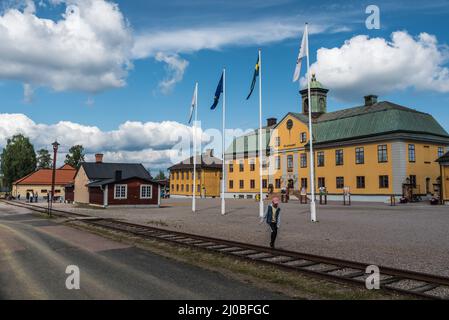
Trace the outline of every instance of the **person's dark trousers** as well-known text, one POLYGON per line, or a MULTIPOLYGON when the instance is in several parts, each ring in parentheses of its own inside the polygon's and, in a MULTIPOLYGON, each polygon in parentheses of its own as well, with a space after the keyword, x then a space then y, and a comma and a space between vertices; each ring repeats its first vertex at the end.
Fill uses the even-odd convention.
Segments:
POLYGON ((277 236, 278 226, 277 228, 277 223, 270 223, 271 231, 271 241, 270 246, 273 248, 275 245, 275 241, 277 236))

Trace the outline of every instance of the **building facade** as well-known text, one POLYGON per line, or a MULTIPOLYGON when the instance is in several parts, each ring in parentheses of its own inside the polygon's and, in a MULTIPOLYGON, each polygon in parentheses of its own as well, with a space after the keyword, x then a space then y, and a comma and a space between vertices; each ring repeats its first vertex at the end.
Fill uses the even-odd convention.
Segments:
MULTIPOLYGON (((431 115, 386 101, 378 102, 376 96, 366 96, 365 105, 333 112, 327 112, 327 90, 313 76, 311 83, 311 101, 313 130, 315 177, 316 192, 325 189, 331 199, 334 197, 340 199, 344 190, 349 191, 354 200, 367 201, 385 201, 388 196, 424 197, 432 195, 436 192, 440 169, 435 160, 443 155, 449 145, 449 135, 431 115)), ((263 154, 264 158, 263 185, 264 192, 272 191, 276 193, 285 188, 296 194, 304 187, 310 194, 310 158, 309 147, 310 133, 308 129, 308 110, 309 106, 307 90, 302 90, 302 113, 289 113, 279 122, 274 125, 272 120, 262 132, 265 150, 263 154)), ((258 131, 235 139, 226 152, 227 184, 227 197, 250 198, 257 194, 259 187, 259 177, 257 143, 258 131)))
POLYGON ((195 185, 195 195, 198 197, 220 197, 221 188, 222 160, 214 157, 213 150, 206 150, 206 152, 198 156, 197 155, 196 180, 194 183, 193 163, 194 165, 193 156, 169 168, 170 176, 170 197, 192 197, 194 191, 193 189, 195 185))
MULTIPOLYGON (((21 199, 26 199, 26 193, 36 195, 41 199, 47 196, 50 191, 51 193, 53 169, 40 169, 14 182, 12 186, 12 195, 16 198, 20 195, 21 199)), ((55 170, 55 199, 67 200, 71 196, 66 194, 66 186, 72 184, 76 173, 76 169, 67 164, 55 170)))
POLYGON ((160 206, 161 197, 160 196, 161 191, 159 183, 153 180, 148 172, 141 164, 119 163, 103 163, 103 155, 97 153, 95 162, 83 162, 76 174, 74 182, 74 202, 77 203, 103 207, 116 206, 160 206))
POLYGON ((440 164, 441 180, 441 184, 440 197, 439 197, 442 204, 444 204, 449 205, 449 152, 446 153, 446 154, 441 157, 436 161, 440 164))

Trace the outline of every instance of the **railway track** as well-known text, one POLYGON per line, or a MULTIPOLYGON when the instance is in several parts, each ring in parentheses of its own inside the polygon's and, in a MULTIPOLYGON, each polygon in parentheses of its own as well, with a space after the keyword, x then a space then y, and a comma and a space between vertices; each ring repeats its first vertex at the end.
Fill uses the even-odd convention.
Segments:
MULTIPOLYGON (((365 280, 371 274, 365 273, 369 264, 321 256, 279 249, 273 249, 261 246, 174 231, 149 226, 134 224, 117 220, 100 218, 59 210, 53 210, 53 215, 68 218, 76 218, 86 224, 133 235, 148 239, 154 239, 175 244, 222 254, 244 260, 311 275, 317 277, 334 281, 356 284, 365 286, 365 280)), ((380 287, 385 290, 427 299, 449 299, 449 278, 430 274, 378 266, 380 271, 380 287)), ((43 213, 47 212, 46 208, 34 205, 7 201, 2 201, 8 204, 43 213)))

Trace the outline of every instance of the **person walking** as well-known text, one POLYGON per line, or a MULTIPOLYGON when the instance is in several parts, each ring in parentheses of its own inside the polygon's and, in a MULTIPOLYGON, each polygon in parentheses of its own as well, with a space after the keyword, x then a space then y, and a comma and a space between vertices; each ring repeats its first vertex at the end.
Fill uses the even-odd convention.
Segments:
POLYGON ((275 247, 275 242, 277 237, 278 229, 280 226, 280 211, 279 203, 280 201, 278 197, 274 197, 271 204, 269 205, 268 206, 265 214, 262 221, 265 220, 266 223, 270 226, 271 230, 271 238, 270 247, 273 248, 275 247))

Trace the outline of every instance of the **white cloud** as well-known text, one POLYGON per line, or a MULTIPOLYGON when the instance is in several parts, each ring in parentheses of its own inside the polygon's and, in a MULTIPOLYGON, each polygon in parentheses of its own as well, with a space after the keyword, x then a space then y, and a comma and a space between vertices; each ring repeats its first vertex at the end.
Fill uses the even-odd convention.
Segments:
MULTIPOLYGON (((21 133, 30 138, 36 150, 43 147, 50 148, 50 144, 57 139, 61 144, 61 153, 67 152, 70 147, 77 144, 83 145, 89 155, 88 159, 92 159, 94 153, 99 152, 105 153, 105 161, 139 162, 151 167, 165 168, 189 156, 189 149, 191 145, 192 128, 183 124, 174 121, 154 122, 134 122, 128 121, 120 125, 116 130, 104 131, 95 126, 89 126, 67 121, 62 121, 51 125, 37 123, 23 114, 0 114, 0 148, 5 146, 8 138, 16 134, 21 133)), ((207 133, 198 128, 197 139, 205 144, 210 138, 207 133)), ((217 144, 222 142, 218 140, 217 144)))
POLYGON ((177 54, 169 54, 158 52, 155 57, 157 61, 161 62, 165 62, 167 65, 167 77, 159 83, 159 87, 163 94, 167 94, 171 92, 176 84, 182 80, 185 71, 189 64, 189 62, 184 59, 180 58, 177 54))
POLYGON ((96 93, 111 88, 123 87, 131 64, 130 53, 133 42, 132 33, 117 5, 103 0, 83 0, 51 1, 55 3, 65 2, 66 6, 66 13, 57 21, 36 17, 34 0, 26 0, 24 9, 10 8, 0 15, 0 79, 18 80, 33 86, 48 86, 56 91, 75 90, 92 93, 96 93))
MULTIPOLYGON (((243 45, 247 46, 264 44, 281 41, 286 39, 299 38, 303 29, 303 24, 299 23, 290 19, 276 19, 274 18, 269 20, 244 22, 230 22, 225 24, 212 27, 197 27, 195 28, 167 30, 159 30, 143 33, 135 37, 135 44, 132 51, 135 58, 144 58, 153 56, 159 52, 188 53, 206 49, 214 50, 218 50, 226 46, 235 45, 243 45)), ((327 26, 316 24, 311 29, 311 33, 318 33, 327 30, 327 26)))
MULTIPOLYGON (((415 38, 404 31, 398 31, 391 34, 391 41, 381 38, 370 38, 364 35, 356 36, 346 41, 340 48, 320 48, 317 53, 317 60, 311 67, 312 72, 316 73, 318 80, 332 90, 332 94, 340 99, 347 100, 359 99, 365 94, 384 94, 392 91, 413 88, 417 90, 426 90, 445 93, 449 91, 449 68, 445 65, 448 61, 449 56, 448 46, 439 45, 436 37, 423 32, 415 38)), ((301 83, 306 84, 304 78, 301 83)))

